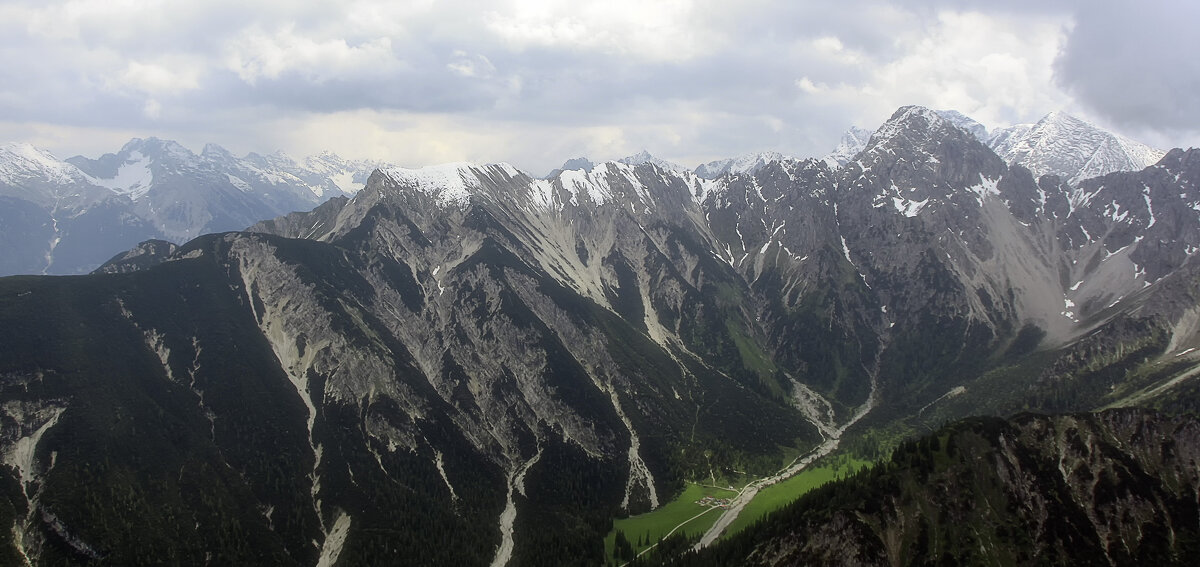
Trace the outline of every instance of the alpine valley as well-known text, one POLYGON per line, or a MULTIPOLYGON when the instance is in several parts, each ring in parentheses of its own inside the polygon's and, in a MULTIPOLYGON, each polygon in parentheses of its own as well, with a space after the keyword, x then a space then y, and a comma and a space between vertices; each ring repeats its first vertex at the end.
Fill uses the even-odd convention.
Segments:
POLYGON ((166 141, 140 141, 99 160, 72 158, 68 167, 29 147, 6 147, 40 165, 19 184, 14 168, 4 169, 5 215, 4 245, 21 236, 42 244, 9 271, 78 272, 89 264, 64 260, 74 220, 91 215, 132 238, 156 237, 83 277, 11 276, 0 281, 0 527, 0 555, 10 564, 599 565, 615 561, 604 542, 618 518, 664 508, 694 484, 745 486, 701 530, 681 531, 636 562, 897 564, 917 561, 1092 564, 1185 563, 1195 556, 1200 520, 1200 423, 1200 288, 1200 150, 1158 152, 1056 113, 1035 124, 991 133, 961 114, 904 106, 874 132, 854 129, 830 157, 802 160, 766 153, 706 164, 693 172, 643 154, 605 163, 573 160, 543 179, 503 164, 374 169, 358 192, 342 191, 361 165, 234 158, 214 147, 197 157, 166 141), (733 535, 731 527, 756 492, 837 454, 878 462, 874 467, 810 493, 756 526, 733 535))

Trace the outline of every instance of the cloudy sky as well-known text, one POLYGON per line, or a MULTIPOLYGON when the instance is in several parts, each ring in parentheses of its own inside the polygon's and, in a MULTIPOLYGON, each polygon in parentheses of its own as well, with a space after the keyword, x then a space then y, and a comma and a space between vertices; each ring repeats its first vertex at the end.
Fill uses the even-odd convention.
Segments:
POLYGON ((1034 121, 1051 110, 1063 110, 1158 147, 1200 145, 1200 36, 1200 4, 1191 0, 970 2, 965 0, 877 1, 688 0, 526 1, 344 0, 333 2, 278 0, 0 0, 0 141, 29 141, 63 157, 114 152, 129 138, 155 136, 176 140, 197 151, 209 141, 239 153, 281 150, 300 157, 328 149, 347 157, 370 157, 410 166, 461 160, 510 163, 538 175, 579 154, 603 161, 644 150, 691 167, 711 159, 770 149, 802 157, 827 154, 850 124, 873 129, 904 103, 957 109, 991 127, 1034 121))

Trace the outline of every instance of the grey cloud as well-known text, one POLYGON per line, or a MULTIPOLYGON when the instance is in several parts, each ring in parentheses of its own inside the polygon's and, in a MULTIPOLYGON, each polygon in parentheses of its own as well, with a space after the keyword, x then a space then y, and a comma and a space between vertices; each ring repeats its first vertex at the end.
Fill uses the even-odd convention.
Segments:
MULTIPOLYGON (((1155 31, 1164 24, 1142 13, 1140 21, 1106 3, 1053 4, 1023 0, 1000 4, 960 0, 924 0, 899 6, 880 0, 845 0, 841 2, 696 3, 697 34, 709 35, 721 48, 692 59, 666 61, 598 50, 528 45, 516 48, 486 30, 485 13, 498 9, 493 3, 435 3, 427 10, 415 9, 374 26, 348 15, 340 4, 214 0, 147 12, 143 20, 115 28, 104 21, 80 21, 78 37, 59 39, 27 33, 20 24, 0 24, 0 120, 156 130, 181 139, 196 131, 213 131, 216 119, 317 115, 356 110, 421 114, 445 114, 480 122, 482 128, 609 126, 624 129, 627 143, 661 153, 722 156, 760 149, 775 149, 799 155, 823 154, 862 112, 834 94, 823 98, 803 94, 795 84, 802 76, 829 87, 869 85, 880 67, 902 56, 896 38, 935 25, 939 9, 978 10, 1018 18, 1041 18, 1078 7, 1077 25, 1058 63, 1058 81, 1085 103, 1116 120, 1165 128, 1200 121, 1194 39, 1171 38, 1155 31), (228 67, 229 46, 253 31, 270 40, 281 29, 318 42, 333 39, 353 48, 386 37, 392 58, 383 65, 346 65, 325 70, 320 57, 279 69, 258 69, 247 79, 228 67), (198 88, 153 94, 164 110, 156 120, 141 111, 151 94, 103 85, 129 61, 151 61, 165 53, 201 61, 198 88), (810 42, 824 36, 834 37, 860 58, 857 64, 821 53, 810 42), (1135 22, 1114 30, 1113 23, 1135 22)), ((1176 29, 1199 19, 1191 6, 1177 6, 1165 17, 1176 29)))
POLYGON ((1134 3, 1109 1, 1082 5, 1064 50, 1056 62, 1056 80, 1086 106, 1114 123, 1126 126, 1178 131, 1200 130, 1200 57, 1200 37, 1194 28, 1200 20, 1200 3, 1152 1, 1134 3))

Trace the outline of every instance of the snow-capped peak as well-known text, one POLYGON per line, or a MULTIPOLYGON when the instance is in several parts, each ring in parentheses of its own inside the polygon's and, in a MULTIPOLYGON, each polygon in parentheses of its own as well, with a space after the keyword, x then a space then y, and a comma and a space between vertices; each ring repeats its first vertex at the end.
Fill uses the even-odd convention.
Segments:
POLYGON ((1062 111, 1056 111, 1048 114, 1035 124, 1020 124, 996 130, 987 144, 1008 163, 1021 165, 1031 170, 1035 175, 1057 174, 1073 185, 1085 179, 1119 171, 1136 171, 1152 165, 1162 158, 1165 152, 1104 130, 1062 111))
POLYGON ((235 159, 232 153, 221 146, 212 143, 208 143, 203 148, 201 152, 201 157, 208 159, 221 159, 219 160, 235 159))
POLYGON ((381 174, 385 175, 402 190, 413 190, 421 192, 431 197, 441 206, 465 206, 473 193, 480 189, 480 181, 473 165, 465 162, 456 162, 413 169, 400 167, 386 167, 379 170, 381 174))
POLYGON ((712 161, 698 166, 694 172, 697 176, 706 179, 713 179, 725 173, 748 174, 752 175, 770 163, 794 158, 775 151, 744 154, 738 157, 712 161))
POLYGON ((0 143, 0 181, 12 185, 20 185, 32 181, 60 184, 87 183, 87 176, 76 167, 59 159, 51 153, 27 143, 0 143))
POLYGON ((831 169, 836 169, 846 164, 865 148, 874 131, 852 126, 843 135, 837 147, 829 154, 822 158, 831 169))
POLYGON ((971 134, 980 141, 986 143, 989 138, 988 129, 982 124, 956 110, 937 110, 937 114, 959 128, 971 134))
POLYGON ((934 138, 936 133, 946 128, 954 128, 953 124, 936 111, 918 105, 910 105, 899 109, 874 132, 867 146, 876 146, 885 141, 900 137, 909 138, 911 143, 934 138))

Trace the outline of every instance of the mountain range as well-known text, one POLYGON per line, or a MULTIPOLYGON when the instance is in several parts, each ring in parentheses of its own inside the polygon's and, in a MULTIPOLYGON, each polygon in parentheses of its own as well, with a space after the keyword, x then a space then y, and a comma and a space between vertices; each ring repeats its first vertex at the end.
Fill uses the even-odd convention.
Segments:
MULTIPOLYGON (((0 282, 0 523, 12 525, 11 539, 0 539, 5 557, 38 563, 437 564, 541 565, 596 564, 608 560, 602 541, 616 517, 661 508, 690 481, 738 483, 786 477, 834 451, 884 445, 968 415, 1082 411, 1133 405, 1177 414, 1200 410, 1200 286, 1200 150, 1173 149, 1150 167, 1072 182, 1007 161, 952 115, 906 106, 873 132, 853 158, 835 170, 824 160, 772 160, 709 178, 644 157, 571 168, 539 180, 505 164, 377 168, 358 192, 233 232, 203 235, 182 244, 149 242, 79 278, 9 277, 0 282)), ((142 160, 131 152, 62 171, 111 181, 142 160)), ((754 490, 745 490, 695 542, 702 548, 717 543, 754 490)), ((989 425, 982 442, 1000 447, 1015 431, 989 425)), ((1104 449, 1097 466, 1125 460, 1104 449)), ((121 182, 128 201, 143 185, 121 182)), ((1085 502, 1084 515, 1105 502, 1085 502)))
POLYGON ((334 196, 353 194, 380 163, 344 160, 329 152, 297 162, 284 154, 235 156, 211 143, 198 156, 175 142, 152 138, 131 140, 119 152, 91 159, 78 156, 62 161, 49 153, 26 144, 0 145, 0 246, 7 252, 0 260, 0 274, 73 274, 90 272, 114 254, 147 239, 164 239, 180 243, 205 233, 242 229, 255 222, 294 211, 308 210, 334 196))
MULTIPOLYGON (((353 196, 374 169, 387 164, 365 160, 346 160, 328 152, 299 161, 282 154, 236 156, 211 143, 198 155, 171 140, 133 139, 118 152, 91 159, 79 155, 63 161, 45 151, 23 143, 0 145, 0 243, 8 253, 0 261, 0 274, 79 274, 93 270, 111 256, 148 239, 161 239, 180 244, 200 234, 243 229, 253 223, 295 211, 306 211, 334 196, 353 196)), ((1024 124, 989 132, 983 125, 955 111, 939 111, 943 117, 981 139, 1009 163, 1022 165, 1038 175, 1054 173, 1071 183, 1117 171, 1135 171, 1155 163, 1164 153, 1102 130, 1063 113, 1052 113, 1036 124, 1024 124)), ((727 173, 753 174, 771 162, 797 159, 770 150, 701 164, 692 173, 711 180, 727 173)), ((824 160, 834 169, 844 166, 866 146, 872 132, 854 127, 824 160)), ((665 170, 684 172, 686 168, 642 152, 616 161, 630 165, 652 163, 665 170)), ((594 164, 586 158, 577 158, 552 171, 548 179, 567 169, 590 171, 594 164)))

